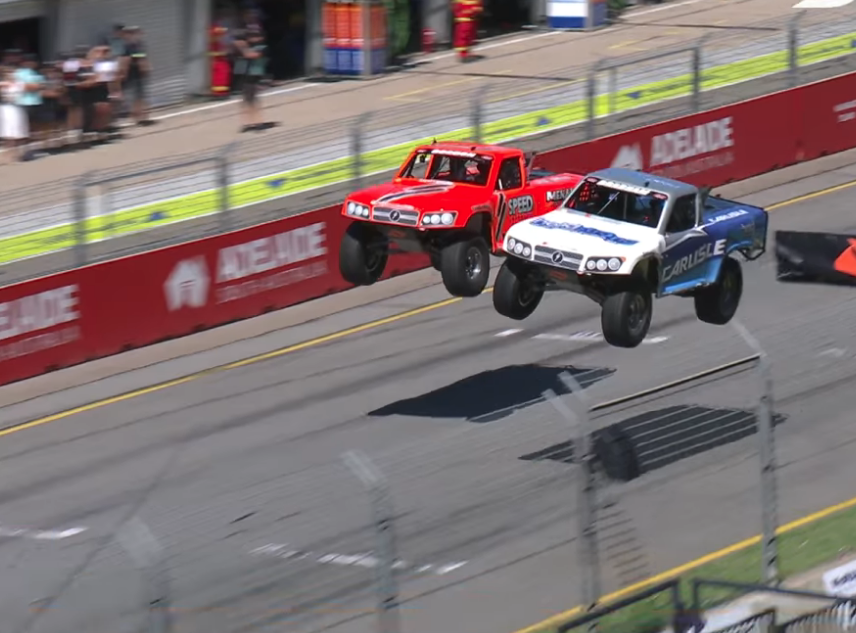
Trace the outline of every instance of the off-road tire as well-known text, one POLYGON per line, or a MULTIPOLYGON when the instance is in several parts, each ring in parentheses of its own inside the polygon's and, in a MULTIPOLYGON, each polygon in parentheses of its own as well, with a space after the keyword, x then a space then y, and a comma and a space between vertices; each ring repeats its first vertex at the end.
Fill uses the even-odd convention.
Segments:
POLYGON ((625 431, 615 426, 609 426, 595 433, 593 440, 594 453, 604 472, 611 479, 617 481, 628 482, 640 476, 641 468, 635 447, 631 438, 625 431))
POLYGON ((706 323, 717 325, 726 325, 734 316, 739 306, 742 295, 743 284, 742 267, 738 261, 727 256, 722 263, 719 276, 716 283, 708 287, 699 289, 694 297, 696 315, 699 320, 706 323))
POLYGON ((356 286, 370 286, 380 279, 386 267, 389 256, 389 247, 383 235, 373 227, 361 222, 353 222, 347 229, 340 244, 339 259, 339 271, 345 281, 356 286))
POLYGON ((453 243, 443 248, 440 254, 440 270, 443 282, 448 292, 454 296, 467 297, 474 297, 480 295, 484 290, 488 281, 490 269, 490 252, 486 243, 482 237, 474 237, 453 243))
POLYGON ((605 341, 612 346, 626 348, 634 348, 641 344, 647 335, 651 322, 653 310, 653 301, 650 289, 640 280, 635 288, 624 290, 608 296, 602 304, 601 325, 605 341))
POLYGON ((536 286, 531 282, 526 282, 524 266, 510 263, 514 260, 507 259, 500 268, 494 284, 493 297, 493 304, 497 313, 508 318, 516 320, 524 320, 532 314, 541 302, 544 294, 544 289, 536 286))

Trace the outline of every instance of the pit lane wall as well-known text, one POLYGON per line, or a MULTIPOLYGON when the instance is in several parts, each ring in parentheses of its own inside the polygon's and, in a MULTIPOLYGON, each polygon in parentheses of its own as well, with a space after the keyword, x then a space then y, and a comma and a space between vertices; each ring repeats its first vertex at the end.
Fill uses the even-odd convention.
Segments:
MULTIPOLYGON (((349 289, 338 273, 338 245, 347 224, 336 207, 329 207, 234 232, 106 262, 0 288, 0 385, 250 317, 349 289)), ((804 161, 856 147, 856 72, 816 83, 541 154, 537 166, 556 171, 587 171, 611 165, 642 169, 700 185, 719 186, 804 161)), ((412 272, 430 265, 423 255, 398 255, 391 257, 386 277, 412 272)))

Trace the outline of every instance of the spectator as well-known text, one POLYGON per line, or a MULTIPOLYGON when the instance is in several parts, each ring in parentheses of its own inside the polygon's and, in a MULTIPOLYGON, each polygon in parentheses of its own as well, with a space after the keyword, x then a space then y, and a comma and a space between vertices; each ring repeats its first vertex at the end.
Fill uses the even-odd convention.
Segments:
POLYGON ((259 85, 265 74, 267 61, 266 54, 266 46, 263 35, 259 28, 248 29, 235 42, 245 64, 245 75, 243 79, 243 116, 245 123, 240 131, 244 132, 263 129, 265 127, 261 120, 258 102, 258 95, 259 85))
POLYGON ((67 109, 65 105, 63 79, 60 63, 49 63, 44 65, 42 72, 45 79, 42 95, 43 99, 43 118, 45 129, 45 149, 49 151, 58 148, 61 141, 62 125, 67 115, 67 109))
POLYGON ((137 27, 125 27, 126 45, 123 58, 122 75, 125 79, 125 90, 131 106, 133 119, 140 126, 151 125, 152 121, 148 117, 148 105, 146 99, 146 88, 152 69, 146 50, 141 30, 137 27))
MULTIPOLYGON (((15 77, 19 84, 21 89, 18 95, 18 105, 22 107, 26 115, 31 141, 35 141, 37 145, 44 141, 43 107, 43 98, 42 94, 44 78, 38 71, 38 62, 34 55, 29 54, 23 57, 21 65, 15 71, 15 77)), ((36 150, 30 150, 22 157, 25 161, 36 157, 36 150)))
POLYGON ((9 161, 21 158, 21 147, 29 136, 29 132, 26 114, 24 110, 19 104, 19 99, 24 87, 16 76, 16 68, 7 65, 0 77, 0 134, 4 147, 9 153, 9 161))
POLYGON ((66 123, 66 128, 69 135, 73 137, 76 144, 83 132, 85 115, 84 100, 85 92, 81 85, 83 81, 83 76, 86 60, 86 47, 77 46, 72 54, 68 56, 62 65, 63 82, 65 90, 68 112, 66 123))
POLYGON ((120 63, 113 57, 110 47, 102 46, 94 49, 93 71, 95 76, 94 106, 95 110, 95 130, 101 140, 108 140, 108 136, 114 129, 114 104, 121 98, 121 91, 119 83, 120 63))

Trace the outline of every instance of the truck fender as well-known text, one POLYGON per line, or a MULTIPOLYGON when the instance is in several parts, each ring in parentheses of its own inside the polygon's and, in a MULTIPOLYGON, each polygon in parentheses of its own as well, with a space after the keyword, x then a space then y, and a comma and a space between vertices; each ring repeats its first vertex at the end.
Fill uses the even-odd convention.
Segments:
POLYGON ((660 267, 660 259, 658 255, 654 253, 646 253, 639 256, 633 266, 631 276, 636 277, 640 277, 644 279, 649 283, 652 290, 655 291, 659 287, 660 267))
POLYGON ((493 243, 493 237, 491 233, 491 215, 486 212, 480 212, 472 215, 464 228, 465 232, 475 235, 479 235, 483 237, 490 247, 493 243))

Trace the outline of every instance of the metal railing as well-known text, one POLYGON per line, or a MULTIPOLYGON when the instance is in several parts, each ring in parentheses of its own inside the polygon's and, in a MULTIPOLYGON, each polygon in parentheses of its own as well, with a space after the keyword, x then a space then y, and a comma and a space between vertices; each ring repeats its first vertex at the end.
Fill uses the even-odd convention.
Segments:
POLYGON ((468 76, 472 85, 427 99, 419 95, 398 105, 377 107, 358 116, 300 128, 300 114, 287 121, 288 129, 190 154, 134 163, 133 151, 95 157, 88 173, 0 194, 0 283, 7 283, 85 263, 238 228, 340 202, 347 190, 385 178, 415 141, 449 137, 496 143, 512 142, 529 150, 548 150, 850 71, 856 69, 848 35, 856 31, 856 13, 846 9, 810 13, 709 34, 694 42, 645 54, 601 59, 593 65, 531 75, 468 76))

